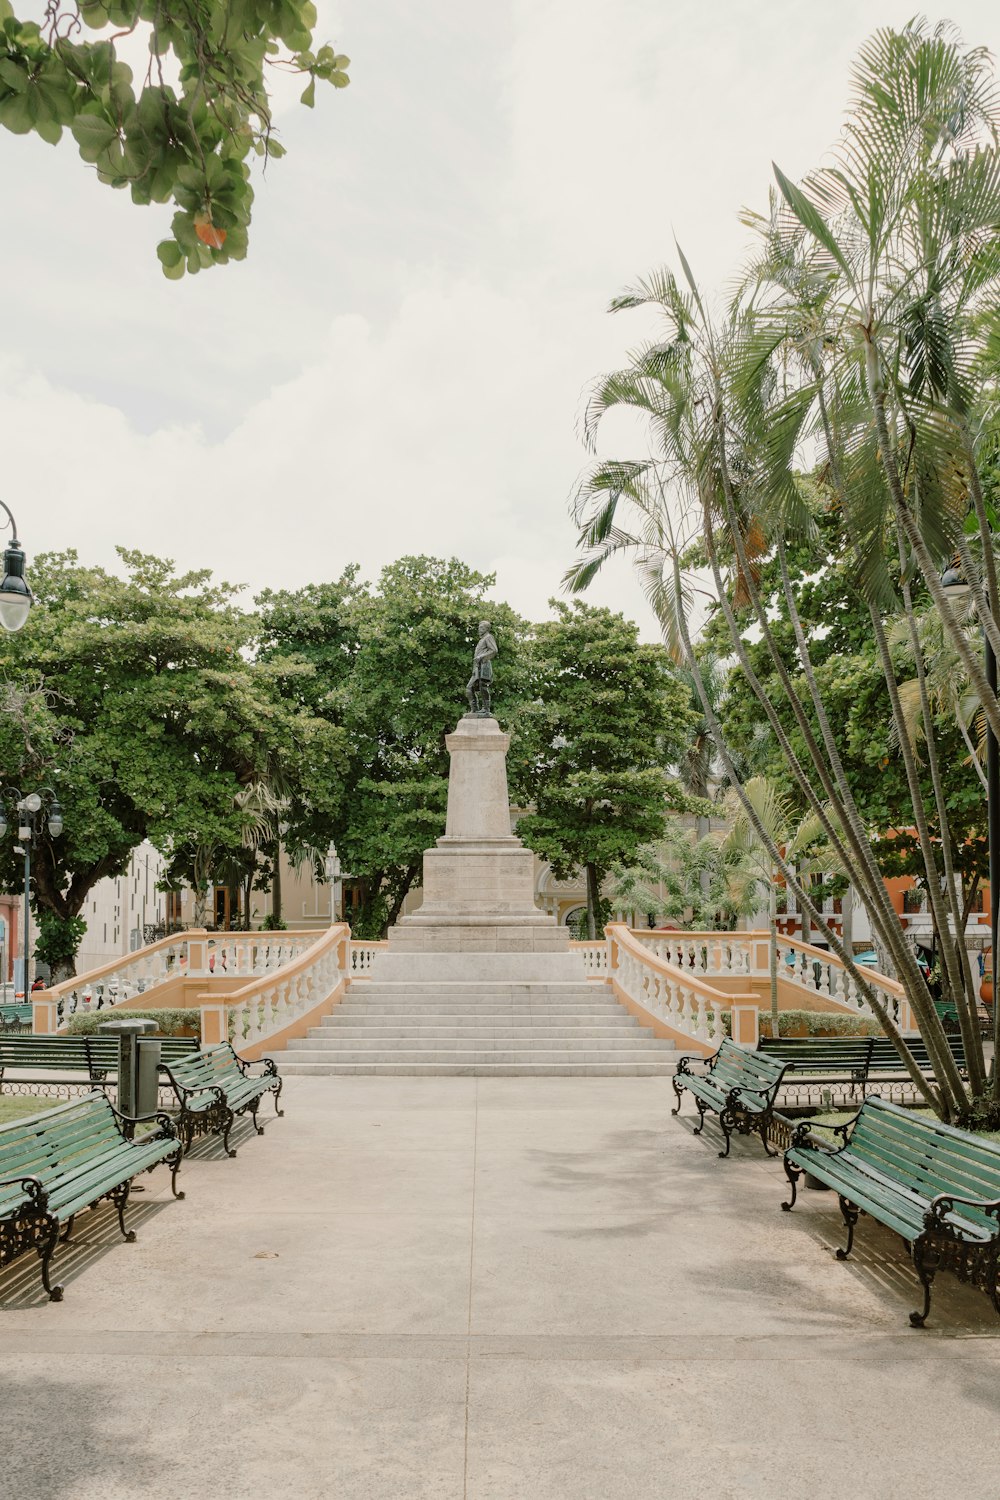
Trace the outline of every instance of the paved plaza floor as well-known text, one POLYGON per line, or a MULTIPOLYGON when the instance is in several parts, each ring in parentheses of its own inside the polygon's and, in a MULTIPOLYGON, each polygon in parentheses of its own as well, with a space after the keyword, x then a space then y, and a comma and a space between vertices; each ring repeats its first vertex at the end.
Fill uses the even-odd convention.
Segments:
POLYGON ((851 1263, 833 1260, 842 1225, 833 1195, 805 1192, 792 1216, 779 1212, 785 1177, 754 1142, 739 1141, 729 1162, 717 1161, 718 1134, 692 1135, 693 1113, 670 1119, 671 1090, 659 1079, 346 1078, 288 1080, 285 1119, 269 1118, 264 1139, 242 1133, 235 1161, 203 1144, 183 1169, 186 1201, 172 1202, 165 1171, 150 1176, 132 1214, 139 1242, 124 1246, 105 1208, 79 1222, 78 1241, 58 1256, 66 1301, 51 1306, 37 1294, 37 1262, 27 1257, 0 1275, 0 1493, 14 1500, 243 1500, 703 1500, 871 1494, 887 1500, 950 1494, 972 1500, 999 1499, 1000 1332, 985 1299, 942 1277, 927 1332, 906 1326, 918 1293, 899 1240, 862 1219, 851 1263))

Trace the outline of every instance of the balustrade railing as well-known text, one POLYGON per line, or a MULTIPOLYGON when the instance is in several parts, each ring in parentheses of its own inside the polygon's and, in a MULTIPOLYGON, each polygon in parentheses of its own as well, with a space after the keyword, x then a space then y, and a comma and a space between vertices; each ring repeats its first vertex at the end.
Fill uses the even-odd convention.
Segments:
MULTIPOLYGON (((795 938, 781 937, 779 944, 779 970, 786 981, 802 989, 804 997, 819 995, 840 1005, 868 1016, 875 1015, 856 979, 836 955, 795 938)), ((866 967, 864 971, 865 981, 878 996, 886 1010, 905 1035, 917 1029, 904 988, 899 982, 866 967)))
POLYGON ((285 1030, 329 997, 338 985, 352 977, 352 945, 347 924, 339 924, 330 928, 290 961, 251 980, 248 984, 224 997, 206 993, 201 996, 202 1039, 205 1044, 231 1039, 238 1050, 247 1048, 285 1030))
MULTIPOLYGON (((649 951, 677 967, 708 975, 742 975, 760 979, 769 975, 769 934, 765 931, 723 933, 701 932, 655 932, 631 928, 632 936, 649 951)), ((874 1013, 859 985, 836 955, 796 938, 780 935, 778 942, 779 977, 803 991, 803 1000, 819 995, 842 1008, 871 1017, 874 1013)), ((864 978, 904 1033, 917 1030, 901 983, 867 968, 864 978)))
POLYGON ((629 929, 634 937, 658 957, 679 968, 690 969, 700 973, 724 975, 748 975, 753 973, 753 940, 762 935, 754 933, 705 931, 657 932, 641 929, 629 929))
POLYGON ((571 942, 571 951, 580 955, 585 976, 604 978, 608 975, 610 968, 608 946, 607 940, 589 941, 571 942))
POLYGON ((45 1009, 53 1030, 65 1024, 73 1014, 106 1010, 151 992, 166 981, 178 978, 249 977, 283 967, 304 952, 323 934, 314 930, 209 934, 203 929, 192 929, 186 932, 171 935, 82 975, 74 977, 33 996, 34 1006, 45 1009))
POLYGON ((632 1002, 664 1025, 710 1050, 717 1049, 725 1035, 722 1012, 744 1001, 756 1002, 756 997, 749 994, 726 994, 712 987, 690 963, 681 965, 654 951, 652 945, 623 925, 613 924, 607 930, 611 982, 632 1002))
POLYGON ((353 977, 362 977, 370 974, 377 956, 380 951, 388 947, 388 943, 384 941, 358 941, 352 940, 350 946, 350 972, 353 977))

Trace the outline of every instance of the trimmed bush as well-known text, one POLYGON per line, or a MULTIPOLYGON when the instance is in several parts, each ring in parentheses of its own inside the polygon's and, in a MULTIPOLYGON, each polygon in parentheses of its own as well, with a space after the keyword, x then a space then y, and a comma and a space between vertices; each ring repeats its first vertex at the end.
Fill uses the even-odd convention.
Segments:
POLYGON ((151 1019, 156 1022, 159 1034, 167 1036, 179 1035, 193 1029, 200 1041, 201 1014, 199 1008, 185 1008, 137 1010, 114 1008, 73 1015, 68 1022, 66 1033, 72 1035, 92 1035, 97 1033, 101 1024, 111 1019, 151 1019))
MULTIPOLYGON (((779 1012, 779 1036, 790 1036, 800 1031, 804 1026, 806 1036, 814 1037, 824 1035, 839 1037, 860 1036, 883 1036, 882 1028, 875 1018, 834 1012, 806 1010, 786 1010, 779 1012)), ((762 1010, 759 1017, 761 1035, 771 1036, 771 1014, 762 1010)))

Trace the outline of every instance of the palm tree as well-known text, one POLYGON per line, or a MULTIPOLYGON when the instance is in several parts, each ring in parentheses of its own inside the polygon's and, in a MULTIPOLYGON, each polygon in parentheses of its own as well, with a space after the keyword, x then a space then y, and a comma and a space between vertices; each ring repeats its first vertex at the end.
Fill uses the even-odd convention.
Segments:
POLYGON ((778 1036, 777 877, 780 871, 771 854, 771 847, 781 847, 785 861, 794 864, 800 875, 816 872, 827 874, 838 873, 836 858, 828 848, 817 847, 824 835, 816 815, 808 815, 796 822, 791 801, 772 780, 764 776, 755 776, 745 783, 744 793, 757 814, 753 822, 738 801, 732 809, 732 825, 722 844, 722 853, 747 872, 754 885, 755 911, 766 900, 769 928, 769 966, 772 1036, 778 1036), (766 843, 759 835, 758 826, 769 834, 766 843))
MULTIPOLYGON (((585 437, 593 444, 605 413, 623 405, 647 417, 654 449, 649 459, 598 462, 579 491, 576 511, 584 555, 568 579, 583 589, 615 552, 631 554, 672 648, 692 673, 705 716, 748 822, 809 917, 847 965, 891 1034, 894 1029, 763 823, 740 781, 697 659, 688 619, 695 581, 683 565, 694 538, 703 540, 718 602, 735 654, 785 760, 792 786, 869 910, 874 928, 904 984, 936 1069, 934 1103, 946 1118, 962 1115, 985 1086, 985 1067, 975 1025, 973 983, 965 951, 927 677, 914 619, 913 587, 926 588, 990 727, 1000 727, 1000 707, 962 622, 943 595, 938 569, 955 552, 963 561, 976 613, 995 650, 1000 646, 993 537, 976 462, 989 347, 1000 326, 1000 154, 996 90, 982 50, 964 51, 954 32, 916 22, 898 32, 877 32, 855 66, 852 112, 833 166, 796 187, 778 170, 770 215, 755 221, 761 244, 725 319, 712 319, 681 251, 682 281, 659 271, 613 302, 612 310, 650 306, 661 316, 663 336, 637 350, 627 367, 598 382, 584 417, 585 437), (828 498, 841 513, 885 678, 936 925, 955 939, 944 945, 946 987, 959 1009, 970 1070, 969 1092, 955 1066, 931 996, 891 905, 840 757, 789 579, 785 546, 815 544, 815 506, 828 498), (938 839, 933 836, 885 623, 896 614, 910 635, 938 839), (777 563, 795 648, 779 639, 758 585, 764 559, 777 563), (748 624, 760 633, 783 698, 780 712, 753 670, 744 638, 748 624), (809 442, 822 450, 822 492, 819 500, 796 481, 795 462, 809 442)), ((929 1092, 896 1032, 916 1088, 929 1092)), ((1000 1071, 993 1069, 993 1094, 1000 1101, 1000 1071)))

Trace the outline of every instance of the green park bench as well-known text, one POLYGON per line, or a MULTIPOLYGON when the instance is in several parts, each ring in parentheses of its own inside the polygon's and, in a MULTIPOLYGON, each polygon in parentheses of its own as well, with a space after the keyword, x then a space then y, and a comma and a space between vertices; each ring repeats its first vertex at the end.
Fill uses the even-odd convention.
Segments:
POLYGON ((257 1134, 263 1134, 263 1127, 258 1124, 257 1112, 261 1099, 269 1092, 273 1092, 276 1112, 279 1116, 285 1112, 277 1105, 283 1084, 272 1058, 261 1059, 265 1069, 263 1074, 250 1073, 251 1064, 239 1057, 229 1042, 185 1057, 161 1061, 160 1067, 174 1089, 179 1104, 178 1129, 187 1150, 196 1135, 222 1132, 224 1150, 233 1158, 237 1152, 229 1146, 229 1135, 236 1117, 249 1111, 257 1134))
POLYGON ((849 1080, 852 1091, 866 1083, 874 1038, 861 1036, 828 1038, 814 1037, 793 1038, 781 1037, 776 1038, 760 1037, 757 1050, 773 1058, 779 1058, 793 1066, 796 1083, 801 1078, 813 1083, 834 1083, 849 1080))
POLYGON ((949 1270, 986 1293, 999 1314, 998 1263, 1000 1256, 1000 1149, 998 1145, 874 1097, 867 1099, 854 1119, 831 1127, 810 1122, 798 1125, 783 1163, 792 1188, 791 1200, 781 1205, 786 1212, 795 1205, 798 1178, 803 1171, 836 1191, 848 1235, 846 1247, 837 1249, 837 1258, 846 1259, 852 1249, 855 1223, 863 1211, 896 1232, 908 1243, 924 1295, 923 1311, 910 1313, 911 1326, 922 1327, 929 1312, 932 1282, 938 1270, 949 1270), (842 1145, 835 1151, 810 1138, 813 1129, 830 1130, 841 1137, 842 1145))
MULTIPOLYGON (((52 1079, 38 1076, 37 1070, 85 1074, 87 1084, 100 1087, 117 1078, 119 1051, 119 1039, 111 1035, 56 1035, 0 1035, 0 1091, 15 1092, 23 1086, 57 1085, 52 1079), (36 1070, 34 1076, 24 1076, 26 1071, 36 1070), (12 1070, 17 1076, 8 1078, 8 1070, 12 1070)), ((189 1055, 199 1049, 197 1037, 159 1037, 162 1059, 170 1060, 189 1055)))
POLYGON ((0 1005, 0 1035, 7 1033, 30 1032, 32 1023, 32 1003, 5 1003, 0 1005))
POLYGON ((768 1147, 767 1134, 781 1080, 789 1065, 785 1060, 759 1051, 747 1050, 726 1039, 709 1061, 706 1073, 695 1074, 690 1071, 691 1056, 681 1056, 672 1084, 678 1103, 672 1114, 678 1114, 682 1103, 682 1090, 692 1093, 701 1120, 694 1133, 701 1134, 707 1111, 717 1112, 726 1141, 725 1150, 719 1153, 720 1157, 728 1157, 733 1129, 744 1135, 759 1133, 767 1155, 778 1155, 768 1147))
MULTIPOLYGON (((904 1081, 909 1077, 893 1041, 887 1037, 874 1037, 868 1074, 869 1080, 904 1081)), ((907 1045, 921 1071, 933 1076, 934 1070, 925 1042, 920 1036, 906 1037, 907 1045)), ((963 1040, 958 1035, 948 1035, 948 1044, 960 1073, 967 1075, 967 1065, 963 1040)))
MULTIPOLYGON (((770 1056, 782 1058, 794 1065, 794 1083, 834 1083, 849 1078, 852 1090, 870 1083, 907 1082, 909 1075, 890 1037, 834 1037, 780 1038, 761 1037, 757 1049, 770 1056)), ((933 1069, 925 1042, 919 1036, 907 1038, 907 1044, 922 1072, 932 1075, 933 1069)), ((950 1035, 948 1044, 960 1072, 966 1074, 966 1059, 961 1036, 950 1035)))
POLYGON ((129 1243, 137 1238, 133 1230, 125 1230, 124 1213, 133 1178, 165 1161, 171 1166, 171 1186, 175 1197, 184 1197, 175 1182, 183 1151, 172 1121, 165 1113, 139 1117, 160 1127, 130 1141, 123 1127, 136 1124, 117 1112, 105 1094, 97 1090, 87 1096, 0 1128, 0 1265, 6 1265, 33 1247, 40 1257, 42 1283, 51 1300, 62 1301, 63 1287, 50 1283, 49 1268, 58 1238, 68 1241, 76 1214, 108 1197, 114 1202, 122 1235, 129 1243))

